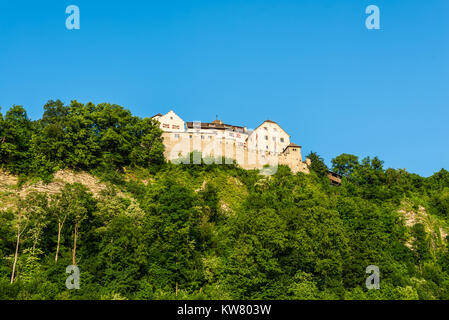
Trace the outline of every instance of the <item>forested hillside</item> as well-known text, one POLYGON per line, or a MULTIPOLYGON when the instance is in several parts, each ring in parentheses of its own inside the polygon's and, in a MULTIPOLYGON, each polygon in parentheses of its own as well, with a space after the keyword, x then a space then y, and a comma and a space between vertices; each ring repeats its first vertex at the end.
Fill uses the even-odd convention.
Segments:
POLYGON ((311 153, 311 174, 292 174, 288 167, 280 166, 273 176, 263 176, 257 171, 245 171, 234 165, 177 165, 165 162, 160 128, 152 119, 135 117, 128 110, 116 105, 72 102, 68 107, 59 101, 49 101, 40 120, 30 121, 24 108, 16 105, 0 116, 0 299, 449 299, 449 258, 447 234, 449 230, 449 172, 443 169, 427 179, 400 169, 386 169, 378 157, 359 159, 356 155, 343 154, 332 160, 332 170, 343 175, 342 187, 331 186, 327 177, 328 168, 317 153, 311 153), (80 290, 66 289, 66 267, 75 263, 80 268, 80 290), (380 290, 366 290, 366 268, 376 264, 380 270, 380 290))

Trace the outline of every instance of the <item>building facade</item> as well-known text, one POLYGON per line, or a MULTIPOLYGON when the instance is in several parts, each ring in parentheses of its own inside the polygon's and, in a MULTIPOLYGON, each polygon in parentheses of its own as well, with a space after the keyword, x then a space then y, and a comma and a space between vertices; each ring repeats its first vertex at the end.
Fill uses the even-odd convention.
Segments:
MULTIPOLYGON (((253 131, 248 131, 247 127, 225 124, 218 119, 209 123, 195 122, 185 122, 175 112, 171 111, 164 115, 158 114, 151 118, 159 121, 162 130, 165 150, 164 154, 167 160, 174 162, 184 159, 184 161, 191 152, 200 151, 205 162, 212 161, 220 164, 223 158, 228 163, 235 162, 244 169, 262 169, 266 167, 276 167, 280 165, 288 165, 293 172, 300 172, 309 173, 308 165, 311 161, 302 162, 301 147, 291 143, 289 134, 275 122, 270 120, 265 121, 253 131)), ((199 164, 202 159, 194 159, 199 164)))
POLYGON ((185 122, 175 113, 171 110, 166 114, 165 115, 159 114, 158 114, 152 117, 154 119, 160 122, 160 128, 165 132, 185 132, 185 122))
POLYGON ((249 150, 256 150, 260 152, 268 152, 272 154, 281 154, 290 143, 290 135, 285 132, 276 122, 270 120, 266 120, 254 130, 251 133, 248 137, 247 145, 249 150))

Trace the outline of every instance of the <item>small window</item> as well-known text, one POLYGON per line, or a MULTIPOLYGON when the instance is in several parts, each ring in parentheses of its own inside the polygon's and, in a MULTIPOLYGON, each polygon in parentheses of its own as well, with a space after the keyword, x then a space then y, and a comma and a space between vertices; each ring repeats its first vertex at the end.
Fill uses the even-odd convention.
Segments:
POLYGON ((169 124, 163 124, 163 128, 170 128, 169 124))
POLYGON ((203 141, 205 137, 202 135, 201 134, 201 138, 203 141))
POLYGON ((280 138, 280 142, 284 143, 282 142, 284 142, 284 138, 280 138))
POLYGON ((268 136, 265 136, 265 140, 268 140, 268 136))
POLYGON ((180 135, 178 134, 176 134, 174 135, 175 139, 179 139, 180 135))
POLYGON ((268 144, 266 147, 267 151, 268 149, 268 144))
POLYGON ((189 135, 190 140, 192 137, 192 135, 189 135))

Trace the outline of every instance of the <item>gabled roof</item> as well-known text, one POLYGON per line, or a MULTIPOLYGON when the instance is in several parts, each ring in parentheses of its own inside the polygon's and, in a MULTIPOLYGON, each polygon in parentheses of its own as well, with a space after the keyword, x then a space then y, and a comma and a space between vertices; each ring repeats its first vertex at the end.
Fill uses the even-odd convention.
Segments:
POLYGON ((268 122, 268 123, 272 123, 278 125, 280 129, 284 131, 289 137, 291 137, 279 124, 274 121, 268 119, 263 122, 257 127, 253 130, 253 132, 255 131, 265 123, 268 122))
POLYGON ((165 114, 163 114, 159 113, 155 115, 152 117, 150 118, 160 117, 164 117, 170 114, 172 114, 174 116, 178 118, 182 121, 184 121, 183 119, 172 110, 171 110, 165 114))
POLYGON ((291 147, 295 147, 300 148, 302 147, 294 143, 290 143, 286 148, 291 147))
POLYGON ((282 153, 286 151, 287 149, 291 147, 294 148, 302 148, 302 147, 293 143, 291 143, 287 146, 286 146, 282 152, 282 153))

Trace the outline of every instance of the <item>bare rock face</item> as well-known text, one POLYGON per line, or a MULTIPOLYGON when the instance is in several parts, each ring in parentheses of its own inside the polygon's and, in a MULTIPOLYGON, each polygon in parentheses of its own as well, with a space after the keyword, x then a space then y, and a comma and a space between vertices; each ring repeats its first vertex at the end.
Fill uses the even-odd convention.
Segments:
POLYGON ((0 170, 0 188, 3 187, 15 185, 18 183, 18 178, 15 176, 4 172, 0 170))
POLYGON ((415 224, 420 223, 425 224, 426 220, 427 220, 428 216, 427 212, 425 208, 419 205, 417 213, 415 210, 403 208, 398 212, 404 215, 405 225, 408 227, 413 227, 415 224))
POLYGON ((106 188, 105 184, 100 182, 99 179, 85 172, 77 172, 70 170, 60 170, 54 174, 54 180, 50 183, 46 184, 41 181, 34 183, 26 183, 19 189, 17 185, 19 180, 18 177, 2 171, 0 171, 0 194, 3 193, 3 197, 13 194, 17 197, 24 198, 30 193, 33 192, 45 193, 49 195, 57 193, 68 183, 79 183, 87 187, 92 192, 95 197, 99 196, 100 192, 106 188))
MULTIPOLYGON (((446 236, 448 235, 447 230, 441 226, 440 226, 438 221, 431 215, 427 212, 426 208, 420 205, 416 207, 418 208, 413 208, 412 204, 406 201, 402 203, 402 208, 398 211, 403 217, 405 226, 411 228, 415 225, 419 223, 424 225, 426 231, 430 237, 432 247, 434 250, 437 246, 441 246, 446 240, 446 236)), ((410 237, 405 244, 408 247, 413 250, 413 243, 416 239, 410 237)))
POLYGON ((224 212, 226 216, 229 216, 233 214, 234 213, 232 209, 231 209, 227 203, 221 200, 220 200, 219 204, 222 211, 224 212))
POLYGON ((21 198, 25 197, 31 192, 37 192, 50 194, 54 194, 60 192, 60 190, 64 188, 65 184, 80 183, 86 187, 97 197, 102 190, 106 188, 106 185, 100 182, 99 179, 85 172, 77 172, 70 170, 60 170, 54 174, 54 178, 52 182, 48 184, 46 184, 41 181, 37 183, 24 185, 19 192, 21 198))
POLYGON ((0 170, 0 210, 7 210, 14 207, 16 202, 17 196, 17 188, 18 178, 15 176, 4 172, 0 170))
POLYGON ((56 181, 61 181, 65 183, 79 183, 85 186, 96 196, 103 190, 107 187, 105 184, 100 182, 99 179, 85 172, 76 172, 68 170, 60 170, 55 174, 54 179, 56 181))

